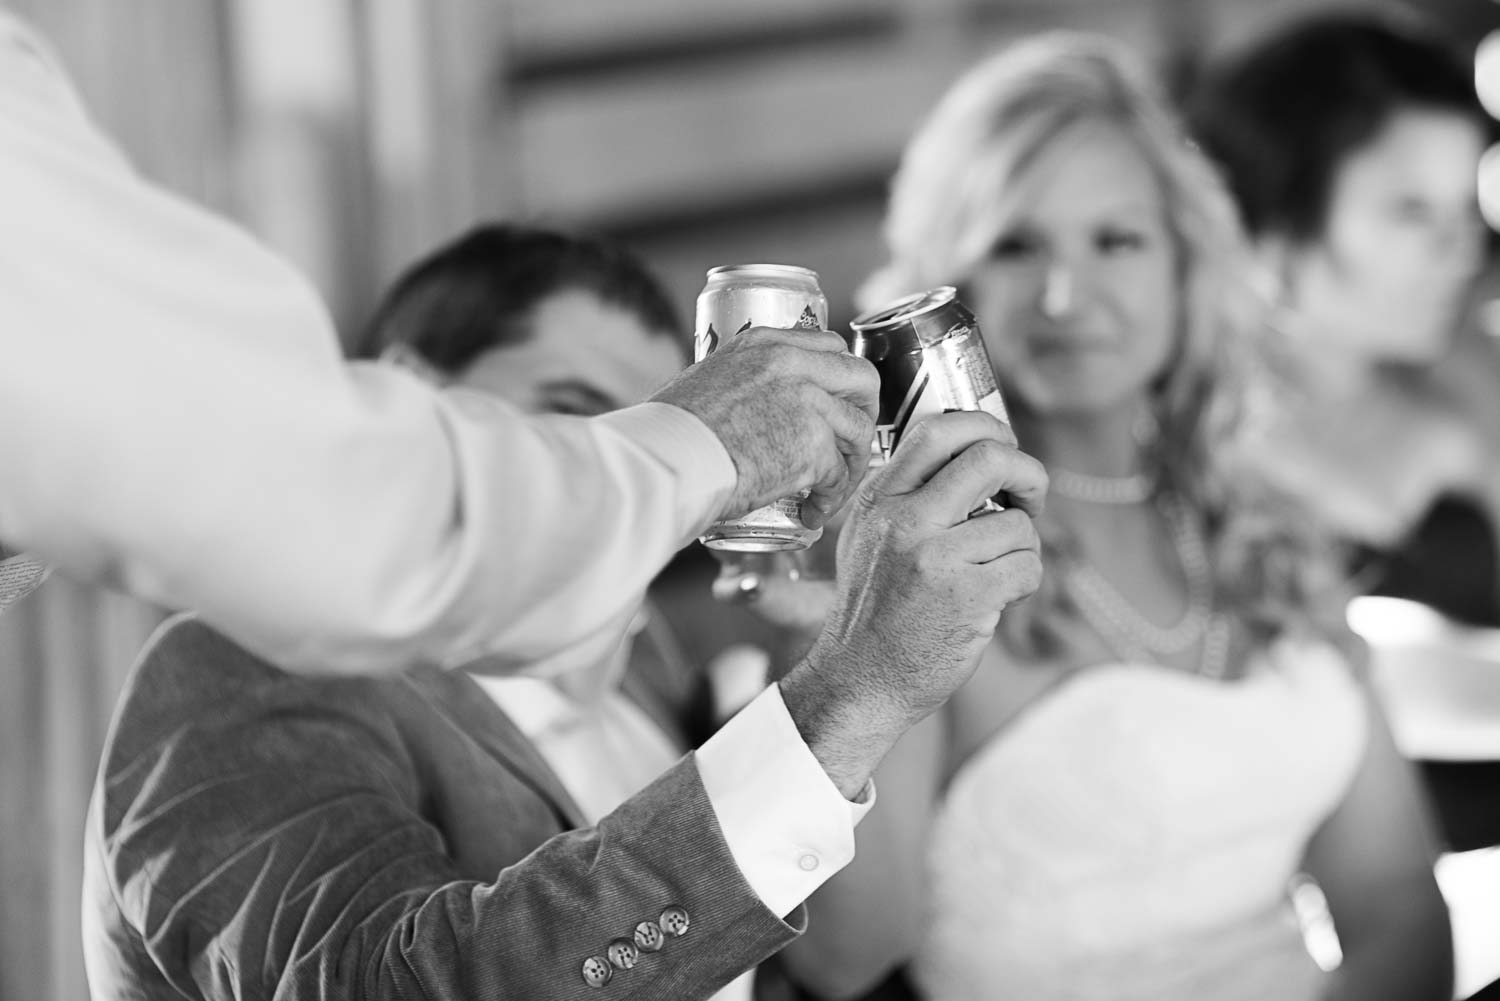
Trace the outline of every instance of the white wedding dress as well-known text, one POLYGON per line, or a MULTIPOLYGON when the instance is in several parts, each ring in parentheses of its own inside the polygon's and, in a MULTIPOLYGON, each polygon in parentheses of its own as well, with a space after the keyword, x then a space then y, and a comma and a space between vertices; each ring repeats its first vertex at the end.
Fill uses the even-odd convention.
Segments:
POLYGON ((1311 834, 1339 803, 1361 760, 1367 725, 1361 694, 1343 657, 1330 647, 1282 642, 1239 681, 1215 681, 1155 666, 1120 664, 1089 668, 1060 683, 970 758, 955 775, 936 819, 927 861, 931 891, 925 930, 910 972, 927 1001, 1094 1001, 1303 1001, 1317 996, 1323 975, 1306 950, 1286 892, 1311 834))

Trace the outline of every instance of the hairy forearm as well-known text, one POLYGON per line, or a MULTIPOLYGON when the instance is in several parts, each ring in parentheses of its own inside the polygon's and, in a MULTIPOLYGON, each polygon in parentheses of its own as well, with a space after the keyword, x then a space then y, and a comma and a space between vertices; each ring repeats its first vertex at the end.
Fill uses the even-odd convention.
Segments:
POLYGON ((911 723, 896 707, 848 679, 851 672, 820 672, 813 661, 803 658, 779 682, 786 707, 808 747, 843 795, 854 800, 865 787, 882 759, 911 723))

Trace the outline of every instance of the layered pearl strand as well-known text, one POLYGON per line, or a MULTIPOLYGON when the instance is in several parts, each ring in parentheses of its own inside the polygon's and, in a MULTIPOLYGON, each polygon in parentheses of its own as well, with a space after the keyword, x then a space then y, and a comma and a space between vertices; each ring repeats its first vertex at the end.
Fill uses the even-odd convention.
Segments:
POLYGON ((1195 517, 1176 496, 1157 493, 1157 478, 1143 474, 1118 477, 1093 476, 1055 468, 1050 473, 1051 493, 1079 502, 1108 505, 1141 504, 1155 496, 1187 584, 1187 606, 1181 618, 1170 626, 1161 626, 1147 618, 1092 565, 1077 558, 1066 560, 1060 568, 1063 580, 1082 616, 1120 658, 1161 662, 1201 642, 1198 672, 1206 677, 1223 678, 1228 661, 1229 623, 1227 617, 1214 611, 1214 584, 1206 541, 1195 517))

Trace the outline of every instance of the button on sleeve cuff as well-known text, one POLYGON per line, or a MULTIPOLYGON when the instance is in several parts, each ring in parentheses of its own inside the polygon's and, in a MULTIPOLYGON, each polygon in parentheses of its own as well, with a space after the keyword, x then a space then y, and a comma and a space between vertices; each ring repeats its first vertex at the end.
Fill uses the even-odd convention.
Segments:
POLYGON ((806 745, 786 709, 778 686, 772 684, 696 752, 698 770, 729 849, 749 885, 773 913, 785 917, 831 876, 844 867, 854 856, 853 828, 874 804, 874 785, 868 783, 855 803, 844 798, 806 745))

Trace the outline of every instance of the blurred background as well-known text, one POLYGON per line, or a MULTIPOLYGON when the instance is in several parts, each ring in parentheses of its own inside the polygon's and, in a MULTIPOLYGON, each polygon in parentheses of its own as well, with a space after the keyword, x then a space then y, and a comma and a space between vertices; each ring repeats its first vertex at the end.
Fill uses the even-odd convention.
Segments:
MULTIPOLYGON (((1052 26, 1081 26, 1125 38, 1155 61, 1175 89, 1186 92, 1204 55, 1310 2, 1303 0, 122 0, 22 0, 10 4, 51 38, 97 119, 150 179, 242 222, 313 277, 326 296, 351 351, 378 292, 412 258, 483 218, 525 219, 601 229, 639 251, 667 282, 686 316, 708 266, 754 260, 805 264, 821 274, 835 328, 848 323, 852 289, 879 259, 878 223, 887 180, 913 124, 961 69, 1010 37, 1052 26)), ((0 624, 0 999, 86 997, 77 932, 81 828, 95 763, 117 686, 162 611, 55 579, 0 624)), ((1420 6, 1475 46, 1500 24, 1500 6, 1488 0, 1422 0, 1420 6)))

